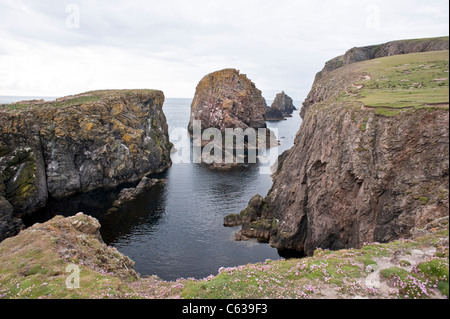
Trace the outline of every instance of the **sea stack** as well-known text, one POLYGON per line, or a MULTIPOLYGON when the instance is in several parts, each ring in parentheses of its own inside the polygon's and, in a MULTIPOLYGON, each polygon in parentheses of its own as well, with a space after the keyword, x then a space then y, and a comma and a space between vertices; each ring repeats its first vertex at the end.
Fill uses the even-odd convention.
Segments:
POLYGON ((270 108, 267 108, 266 112, 267 116, 266 119, 270 121, 271 120, 282 120, 286 117, 291 116, 294 110, 297 110, 293 104, 293 99, 287 95, 283 90, 282 92, 277 94, 270 108))
POLYGON ((196 88, 195 96, 191 105, 191 114, 188 129, 191 134, 193 133, 193 121, 197 120, 201 121, 202 130, 209 128, 218 128, 222 133, 227 128, 241 128, 245 130, 247 128, 265 128, 266 111, 263 97, 261 92, 245 74, 241 74, 238 70, 229 68, 214 72, 207 75, 201 79, 196 88))
POLYGON ((202 78, 196 88, 195 96, 191 106, 191 114, 188 129, 193 138, 193 145, 202 149, 194 152, 199 162, 210 164, 210 168, 224 169, 228 170, 233 167, 237 167, 241 164, 253 164, 257 162, 255 153, 258 149, 276 147, 278 143, 275 134, 270 130, 266 128, 266 104, 261 92, 247 76, 234 69, 225 69, 208 74, 202 78), (215 157, 210 158, 211 149, 215 157))

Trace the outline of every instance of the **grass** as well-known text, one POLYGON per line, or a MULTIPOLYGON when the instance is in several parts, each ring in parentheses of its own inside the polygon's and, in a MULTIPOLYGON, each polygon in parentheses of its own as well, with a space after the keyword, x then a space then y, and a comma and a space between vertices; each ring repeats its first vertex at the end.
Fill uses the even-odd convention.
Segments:
POLYGON ((20 101, 16 103, 6 104, 0 105, 0 109, 15 110, 20 110, 25 108, 48 107, 55 107, 59 108, 63 107, 79 105, 91 105, 97 103, 103 99, 108 98, 113 98, 121 96, 128 96, 138 94, 146 94, 154 92, 156 90, 142 89, 137 89, 135 90, 105 90, 91 91, 75 95, 62 98, 55 101, 42 102, 38 101, 20 101))
MULTIPOLYGON (((110 297, 115 295, 122 296, 127 292, 131 292, 130 288, 123 284, 123 280, 105 272, 101 272, 81 261, 87 257, 82 254, 88 255, 93 253, 88 250, 78 251, 79 257, 65 259, 60 256, 57 249, 59 238, 46 235, 36 237, 40 231, 34 232, 22 232, 19 242, 15 236, 2 242, 0 248, 0 265, 0 298, 18 298, 22 299, 51 298, 57 299, 66 298, 93 298, 110 297), (80 278, 81 289, 66 289, 66 280, 67 276, 66 267, 70 263, 78 264, 80 271, 80 278)), ((101 243, 86 236, 83 243, 95 251, 101 248, 101 243)), ((75 241, 71 244, 73 250, 83 245, 75 241)), ((48 233, 57 228, 53 224, 46 228, 48 233)), ((128 282, 132 282, 131 278, 128 282)))
POLYGON ((394 116, 400 113, 403 109, 433 108, 444 108, 448 110, 449 96, 449 50, 445 51, 427 52, 392 56, 357 63, 353 66, 362 74, 366 75, 365 79, 354 83, 353 87, 341 96, 340 100, 347 102, 357 101, 367 107, 375 109, 376 114, 388 116, 394 116))
POLYGON ((123 263, 126 257, 102 244, 91 235, 82 235, 72 230, 70 220, 58 217, 42 225, 38 225, 0 243, 0 298, 52 298, 56 299, 105 298, 175 298, 198 299, 242 299, 285 298, 289 299, 326 298, 353 298, 357 296, 371 298, 438 298, 440 294, 448 296, 449 256, 448 223, 441 227, 437 227, 427 235, 413 240, 403 239, 384 244, 369 243, 358 249, 347 249, 335 251, 317 249, 312 256, 300 259, 270 260, 259 263, 219 269, 218 274, 200 280, 191 278, 168 282, 153 277, 137 278, 124 271, 123 263), (68 289, 64 283, 67 277, 66 268, 69 262, 76 264, 80 270, 80 289, 68 289), (379 268, 381 282, 387 289, 373 288, 367 285, 368 274, 379 268), (433 248, 434 254, 414 260, 412 252, 428 249, 433 248), (382 260, 399 260, 386 267, 382 260))
POLYGON ((351 249, 336 251, 317 249, 312 257, 275 261, 268 260, 262 263, 220 269, 218 276, 211 276, 202 280, 188 280, 180 297, 200 299, 209 298, 215 299, 242 298, 351 298, 357 296, 364 296, 370 298, 435 298, 437 289, 444 295, 448 297, 448 228, 416 240, 400 240, 385 244, 375 243, 367 244, 360 249, 351 249), (368 266, 377 270, 380 259, 403 255, 397 266, 380 269, 380 278, 389 288, 388 292, 368 287, 365 283, 368 273, 368 266), (406 259, 411 255, 410 250, 419 249, 429 245, 440 247, 446 246, 442 249, 437 249, 436 254, 430 261, 425 260, 411 267, 411 262, 406 259))

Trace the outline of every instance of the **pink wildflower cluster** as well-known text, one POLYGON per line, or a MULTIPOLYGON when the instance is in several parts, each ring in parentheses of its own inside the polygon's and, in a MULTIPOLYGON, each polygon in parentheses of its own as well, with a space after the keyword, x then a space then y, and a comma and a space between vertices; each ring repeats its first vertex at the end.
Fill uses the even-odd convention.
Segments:
POLYGON ((414 299, 426 297, 430 297, 430 293, 428 289, 430 286, 429 280, 423 281, 411 275, 407 275, 405 279, 403 279, 398 276, 394 276, 394 287, 397 287, 399 291, 399 298, 409 298, 414 299))
POLYGON ((367 291, 369 295, 376 295, 378 292, 379 291, 375 288, 371 287, 367 287, 367 291))
POLYGON ((362 288, 360 283, 355 281, 348 283, 343 285, 343 286, 338 289, 341 293, 345 293, 350 295, 354 295, 360 292, 361 292, 362 288))

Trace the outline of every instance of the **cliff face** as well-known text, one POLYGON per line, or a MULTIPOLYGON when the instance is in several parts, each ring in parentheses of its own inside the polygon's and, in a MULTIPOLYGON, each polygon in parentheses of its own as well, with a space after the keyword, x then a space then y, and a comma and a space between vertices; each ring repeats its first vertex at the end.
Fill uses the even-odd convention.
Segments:
POLYGON ((193 133, 193 120, 201 120, 202 130, 208 128, 217 128, 224 132, 225 128, 240 128, 245 129, 249 127, 256 128, 265 128, 265 113, 266 115, 265 103, 260 90, 257 89, 254 83, 247 78, 247 76, 234 69, 224 69, 207 75, 197 84, 195 95, 191 107, 191 115, 188 130, 193 133))
POLYGON ((400 117, 388 118, 357 112, 352 114, 345 107, 334 105, 335 111, 328 113, 319 112, 308 115, 296 140, 296 145, 287 155, 280 170, 274 180, 274 184, 266 200, 278 224, 270 239, 271 244, 280 249, 294 249, 310 254, 317 247, 335 249, 360 246, 365 242, 386 242, 403 237, 408 237, 410 228, 420 227, 434 218, 448 214, 448 111, 432 110, 417 111, 400 117), (364 122, 366 127, 361 129, 364 122))
POLYGON ((20 224, 19 218, 24 214, 30 213, 44 205, 48 197, 63 197, 76 193, 103 187, 113 187, 125 182, 135 182, 145 175, 167 169, 170 165, 170 143, 168 139, 168 130, 165 117, 162 110, 164 96, 162 92, 149 90, 125 90, 123 91, 96 91, 59 99, 54 102, 27 102, 1 106, 0 111, 0 200, 0 231, 0 238, 15 232, 20 224))
POLYGON ((293 148, 280 156, 279 168, 274 177, 274 183, 266 198, 260 200, 256 206, 251 200, 248 208, 237 216, 227 216, 224 224, 243 224, 242 229, 237 235, 237 239, 256 238, 269 243, 280 250, 293 250, 310 254, 318 247, 335 249, 361 246, 365 242, 386 242, 410 235, 409 231, 414 227, 420 227, 441 216, 448 216, 449 148, 448 77, 448 51, 398 56, 351 64, 335 70, 316 80, 303 110, 303 121, 293 148), (422 79, 420 85, 414 82, 416 77, 422 79))

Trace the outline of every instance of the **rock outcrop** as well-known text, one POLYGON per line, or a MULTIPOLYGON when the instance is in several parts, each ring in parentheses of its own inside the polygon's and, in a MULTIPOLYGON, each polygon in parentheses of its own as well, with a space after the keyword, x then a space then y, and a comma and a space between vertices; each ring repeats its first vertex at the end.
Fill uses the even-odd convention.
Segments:
POLYGON ((283 114, 279 109, 275 108, 268 107, 266 110, 266 120, 269 121, 280 121, 285 120, 285 116, 283 114))
MULTIPOLYGON (((410 230, 415 227, 419 228, 433 220, 449 214, 449 135, 448 80, 443 84, 447 86, 446 100, 435 107, 427 102, 431 96, 422 96, 423 106, 402 109, 366 107, 359 100, 358 90, 370 85, 372 95, 378 98, 377 83, 385 76, 381 60, 350 64, 317 78, 302 111, 303 121, 295 140, 294 147, 280 156, 278 170, 274 176, 274 183, 267 196, 256 204, 254 198, 247 209, 235 218, 228 216, 224 223, 243 224, 237 239, 255 238, 269 243, 280 250, 290 250, 310 254, 318 247, 336 249, 361 246, 365 242, 386 242, 411 236, 410 230), (253 218, 240 218, 250 212, 253 218), (370 80, 376 73, 380 77, 370 80)), ((439 73, 448 74, 448 54, 435 54, 431 52, 426 55, 420 54, 405 56, 410 63, 382 60, 393 70, 413 64, 416 59, 424 60, 428 56, 428 62, 418 66, 433 68, 439 73), (439 61, 436 56, 445 58, 439 61)), ((425 88, 416 90, 408 89, 409 94, 421 95, 425 88)), ((427 79, 422 79, 426 85, 431 86, 433 75, 427 79)))
POLYGON ((167 282, 155 276, 149 276, 141 277, 134 269, 134 261, 121 253, 115 248, 105 244, 100 235, 100 224, 97 219, 83 213, 79 213, 70 217, 57 216, 44 223, 37 223, 23 230, 17 235, 6 239, 0 242, 0 268, 2 272, 0 279, 0 299, 145 299, 180 298, 180 294, 184 287, 185 280, 167 282))
POLYGON ((277 94, 270 108, 267 108, 266 115, 266 120, 283 120, 287 116, 291 116, 296 109, 293 103, 292 97, 287 96, 283 90, 282 92, 277 94))
POLYGON ((136 198, 140 196, 157 184, 160 183, 165 183, 165 179, 152 179, 145 177, 143 177, 136 187, 132 188, 125 188, 121 190, 116 199, 113 203, 111 208, 109 209, 107 213, 115 212, 121 208, 124 204, 136 200, 136 198))
POLYGON ((200 81, 196 88, 195 96, 191 105, 191 112, 188 130, 193 137, 193 143, 198 151, 194 151, 194 161, 208 164, 210 168, 221 170, 242 167, 242 164, 255 164, 257 160, 255 156, 249 159, 248 153, 261 148, 271 148, 279 144, 274 133, 266 128, 266 103, 260 91, 247 76, 234 69, 224 69, 207 75, 200 81), (213 135, 203 136, 204 130, 215 131, 213 135), (214 157, 209 156, 213 148, 214 157))
POLYGON ((33 212, 45 204, 49 196, 56 198, 65 197, 78 192, 83 192, 105 187, 114 187, 126 182, 134 182, 151 173, 164 171, 171 165, 170 154, 171 143, 168 138, 168 129, 165 116, 162 110, 164 96, 161 91, 149 90, 107 90, 90 92, 58 99, 54 102, 34 101, 0 106, 0 204, 3 208, 0 212, 0 239, 17 230, 20 217, 33 212), (9 219, 11 230, 7 230, 4 221, 9 219), (11 216, 10 207, 14 210, 11 216))
POLYGON ((193 121, 197 120, 201 121, 202 130, 209 128, 217 128, 224 132, 226 128, 240 128, 245 129, 249 127, 254 128, 265 128, 265 113, 266 115, 265 103, 260 90, 256 88, 255 84, 245 75, 234 69, 225 69, 208 74, 198 83, 193 101, 191 105, 191 114, 188 129, 190 133, 193 133, 193 121))

